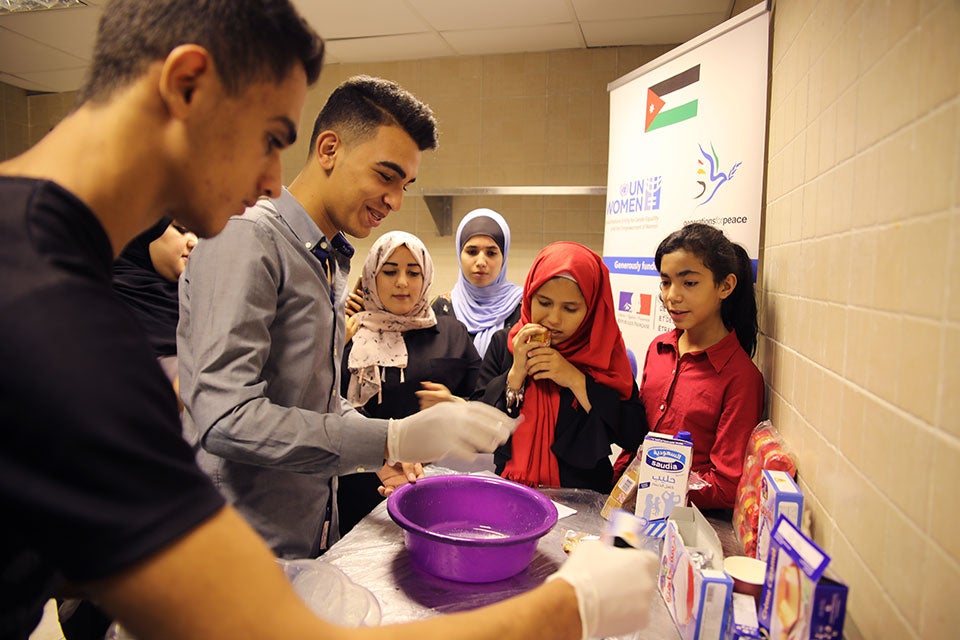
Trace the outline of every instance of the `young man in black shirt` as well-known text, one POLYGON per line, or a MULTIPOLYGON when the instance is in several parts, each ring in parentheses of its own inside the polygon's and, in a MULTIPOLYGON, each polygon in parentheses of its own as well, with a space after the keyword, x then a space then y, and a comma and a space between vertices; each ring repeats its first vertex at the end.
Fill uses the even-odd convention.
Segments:
MULTIPOLYGON (((110 0, 100 24, 92 67, 76 109, 30 150, 0 165, 0 466, 0 512, 6 516, 0 531, 0 639, 25 640, 38 621, 47 598, 64 593, 94 601, 139 639, 352 638, 360 632, 336 627, 315 617, 297 597, 265 544, 221 497, 197 467, 180 431, 176 400, 136 321, 110 287, 111 263, 127 242, 166 214, 203 237, 213 235, 260 196, 280 193, 280 150, 294 142, 307 87, 319 74, 323 44, 286 0, 110 0)), ((561 568, 555 580, 524 595, 489 608, 404 626, 368 629, 363 637, 570 638, 632 629, 643 625, 653 584, 644 574, 650 559, 635 551, 589 548, 561 568)))

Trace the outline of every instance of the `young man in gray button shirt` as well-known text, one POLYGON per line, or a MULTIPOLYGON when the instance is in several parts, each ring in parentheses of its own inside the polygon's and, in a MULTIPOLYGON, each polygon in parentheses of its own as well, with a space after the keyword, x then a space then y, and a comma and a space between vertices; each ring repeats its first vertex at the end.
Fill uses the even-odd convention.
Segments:
MULTIPOLYGON (((185 436, 196 447, 199 464, 280 557, 315 557, 338 537, 335 502, 335 476, 378 469, 386 491, 423 474, 418 465, 384 465, 388 421, 365 418, 340 396, 340 362, 345 329, 344 312, 352 247, 343 234, 364 238, 401 204, 405 187, 416 179, 423 151, 437 146, 436 123, 430 108, 393 82, 358 75, 335 89, 315 122, 307 163, 292 184, 273 199, 261 199, 241 216, 232 218, 222 233, 199 244, 191 256, 180 287, 181 304, 178 347, 185 436)), ((464 405, 455 410, 465 415, 452 418, 430 411, 410 417, 421 425, 438 454, 459 447, 461 438, 479 438, 478 445, 488 448, 497 434, 481 435, 463 419, 480 408, 464 405)), ((416 460, 432 461, 431 452, 418 450, 416 460)), ((399 434, 406 421, 392 421, 399 434)))

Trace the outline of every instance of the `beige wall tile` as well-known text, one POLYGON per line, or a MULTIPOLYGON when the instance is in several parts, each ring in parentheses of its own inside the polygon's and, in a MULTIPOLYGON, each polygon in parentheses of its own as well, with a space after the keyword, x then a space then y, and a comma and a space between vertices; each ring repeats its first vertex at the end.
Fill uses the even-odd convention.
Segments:
POLYGON ((912 519, 894 510, 888 510, 881 530, 874 534, 883 538, 884 549, 883 560, 879 574, 882 587, 898 605, 899 610, 913 629, 919 628, 922 608, 923 587, 927 574, 927 547, 924 543, 924 534, 915 524, 912 519))
POLYGON ((849 312, 845 306, 832 304, 825 307, 825 316, 819 325, 821 329, 819 336, 823 349, 822 364, 834 374, 839 375, 844 371, 846 353, 845 346, 848 336, 847 317, 849 312))
POLYGON ((868 353, 863 354, 868 364, 866 388, 884 400, 891 402, 895 401, 899 379, 897 374, 900 370, 900 351, 897 347, 903 335, 903 325, 901 316, 885 313, 872 313, 870 316, 867 340, 868 353))
POLYGON ((944 211, 949 208, 953 197, 952 187, 956 176, 960 174, 960 168, 955 148, 943 142, 958 139, 958 115, 960 115, 960 105, 946 109, 942 109, 922 120, 915 127, 908 167, 907 181, 914 212, 921 214, 944 211))
POLYGON ((905 232, 902 224, 894 224, 878 229, 877 239, 877 255, 876 270, 874 276, 877 288, 874 303, 877 308, 890 311, 898 311, 903 308, 904 290, 906 282, 907 272, 904 256, 905 248, 905 232))
POLYGON ((856 85, 852 84, 842 93, 837 103, 836 152, 837 161, 843 161, 851 157, 855 151, 855 140, 857 105, 857 94, 856 85))
POLYGON ((960 93, 960 76, 957 72, 957 60, 960 60, 960 40, 955 35, 960 32, 960 3, 940 1, 936 3, 933 11, 925 16, 920 26, 919 44, 921 48, 918 58, 924 62, 917 70, 918 78, 918 111, 922 113, 939 105, 960 93))
POLYGON ((863 31, 866 36, 861 44, 861 60, 862 68, 868 67, 873 62, 886 56, 917 24, 919 3, 915 0, 903 0, 899 2, 888 2, 884 0, 867 0, 863 5, 862 11, 863 21, 863 31))
POLYGON ((483 90, 485 96, 500 97, 543 96, 546 91, 547 68, 548 55, 544 53, 528 53, 493 56, 485 56, 483 67, 483 90))
MULTIPOLYGON (((857 196, 854 200, 853 212, 853 224, 855 228, 872 226, 878 219, 878 212, 879 204, 878 191, 881 157, 876 149, 871 149, 857 155, 854 161, 854 178, 853 189, 857 196)), ((858 123, 858 132, 861 125, 858 123)))
POLYGON ((953 638, 960 627, 960 609, 957 605, 956 596, 956 585, 960 583, 960 566, 955 555, 951 557, 938 547, 928 545, 928 552, 924 578, 921 587, 921 619, 918 635, 925 639, 941 639, 953 638))
MULTIPOLYGON (((933 424, 938 413, 939 385, 930 382, 943 379, 941 357, 944 341, 944 331, 940 323, 922 319, 904 317, 902 325, 902 335, 896 347, 900 352, 899 361, 899 370, 894 373, 898 378, 896 404, 911 414, 929 424, 933 424)), ((956 367, 956 362, 946 364, 956 367)))
POLYGON ((944 340, 945 346, 943 352, 941 369, 943 377, 938 389, 940 410, 936 424, 948 434, 956 438, 960 438, 960 367, 955 365, 960 361, 960 326, 952 325, 944 329, 945 336, 944 340))
POLYGON ((930 483, 932 498, 929 532, 934 541, 942 547, 955 563, 960 562, 960 509, 957 509, 956 489, 960 484, 960 445, 955 439, 947 440, 938 437, 934 442, 931 464, 931 476, 930 483))
POLYGON ((850 464, 858 468, 863 466, 863 460, 865 453, 863 442, 865 438, 869 437, 866 425, 866 396, 859 388, 847 382, 843 382, 839 386, 840 423, 834 443, 843 462, 838 461, 838 469, 841 464, 850 464))

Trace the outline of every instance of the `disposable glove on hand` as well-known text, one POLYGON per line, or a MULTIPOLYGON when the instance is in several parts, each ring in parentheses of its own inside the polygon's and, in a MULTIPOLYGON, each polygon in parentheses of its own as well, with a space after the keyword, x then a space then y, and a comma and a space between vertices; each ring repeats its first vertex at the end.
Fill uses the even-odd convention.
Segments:
POLYGON ((398 462, 432 462, 449 455, 471 460, 479 453, 490 453, 508 440, 518 422, 495 408, 484 403, 475 402, 444 402, 402 419, 390 420, 387 433, 388 465, 398 462))
POLYGON ((655 589, 659 560, 653 552, 629 548, 618 548, 607 545, 597 540, 588 540, 580 543, 575 547, 570 556, 557 572, 548 577, 547 581, 559 578, 569 582, 575 589, 582 626, 582 637, 586 639, 621 635, 646 627, 649 623, 651 602, 655 589))

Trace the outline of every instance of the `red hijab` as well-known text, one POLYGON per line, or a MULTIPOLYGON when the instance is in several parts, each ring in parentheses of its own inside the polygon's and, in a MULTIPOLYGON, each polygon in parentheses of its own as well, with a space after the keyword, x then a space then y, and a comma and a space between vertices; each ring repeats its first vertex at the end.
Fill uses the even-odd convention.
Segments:
MULTIPOLYGON (((571 338, 553 347, 576 368, 597 382, 613 389, 625 400, 631 396, 634 380, 620 328, 617 323, 608 270, 600 256, 590 249, 578 243, 564 241, 552 243, 543 248, 535 259, 525 281, 520 320, 510 329, 507 348, 513 353, 513 339, 522 327, 531 322, 531 299, 546 281, 562 275, 570 277, 576 282, 585 300, 588 311, 581 324, 571 338)), ((520 412, 524 418, 512 437, 512 456, 505 466, 502 476, 532 486, 560 486, 558 462, 551 449, 559 410, 560 388, 553 380, 535 380, 528 378, 525 383, 525 399, 520 412)))

